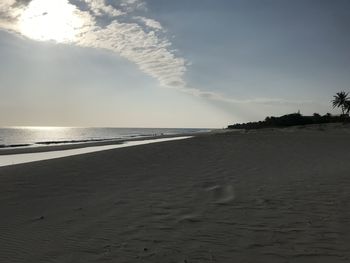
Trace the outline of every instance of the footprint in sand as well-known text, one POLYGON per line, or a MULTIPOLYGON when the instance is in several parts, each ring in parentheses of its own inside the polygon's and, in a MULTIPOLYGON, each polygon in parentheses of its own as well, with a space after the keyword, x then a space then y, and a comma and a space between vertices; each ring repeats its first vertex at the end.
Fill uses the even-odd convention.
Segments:
POLYGON ((197 223, 202 221, 199 214, 185 214, 179 217, 178 222, 184 222, 197 223))
POLYGON ((226 204, 234 200, 235 196, 234 192, 234 188, 232 184, 227 184, 229 185, 220 186, 222 185, 217 185, 207 188, 206 190, 212 194, 212 198, 215 200, 213 202, 216 204, 226 204))

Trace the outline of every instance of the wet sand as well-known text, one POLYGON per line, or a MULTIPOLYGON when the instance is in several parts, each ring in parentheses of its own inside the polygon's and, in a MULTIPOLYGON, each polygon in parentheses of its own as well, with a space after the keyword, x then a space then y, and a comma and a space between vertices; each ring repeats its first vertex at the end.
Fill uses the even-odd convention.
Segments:
POLYGON ((186 140, 145 145, 0 168, 0 262, 195 262, 350 262, 350 128, 318 126, 310 128, 297 128, 203 135, 186 140))

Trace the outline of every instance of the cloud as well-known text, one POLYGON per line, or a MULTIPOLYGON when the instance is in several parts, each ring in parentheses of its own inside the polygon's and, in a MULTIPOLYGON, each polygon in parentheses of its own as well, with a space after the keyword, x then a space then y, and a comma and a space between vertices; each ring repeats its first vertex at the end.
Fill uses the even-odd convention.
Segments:
POLYGON ((97 16, 108 15, 114 17, 119 16, 124 14, 126 13, 122 11, 114 8, 113 6, 106 4, 104 0, 85 0, 93 14, 97 16))
POLYGON ((14 0, 1 0, 0 5, 0 28, 3 28, 9 30, 15 30, 15 25, 17 20, 20 15, 22 10, 18 5, 18 3, 14 0))
MULTIPOLYGON (((79 10, 79 8, 66 0, 54 0, 62 2, 61 6, 65 5, 71 9, 73 5, 75 10, 74 14, 84 21, 81 25, 74 24, 75 38, 70 41, 63 37, 58 38, 79 46, 107 49, 123 57, 136 64, 140 70, 158 80, 160 85, 168 87, 186 86, 183 76, 186 70, 186 62, 184 58, 178 57, 171 48, 171 43, 165 36, 157 32, 163 28, 158 21, 137 15, 136 20, 142 23, 136 23, 134 17, 125 13, 145 8, 145 2, 138 0, 121 0, 119 4, 125 11, 116 8, 108 4, 103 0, 81 0, 89 9, 85 11, 79 10), (101 16, 113 17, 106 23, 99 24, 96 19, 101 16)), ((0 11, 7 14, 6 20, 15 20, 22 15, 28 6, 24 6, 14 9, 15 0, 8 0, 2 2, 0 11)), ((45 15, 49 16, 51 13, 46 14, 44 6, 41 4, 42 0, 33 0, 30 5, 37 3, 36 6, 42 6, 40 14, 36 14, 34 18, 29 17, 27 22, 23 20, 23 23, 39 25, 47 20, 39 20, 39 18, 45 15), (36 23, 31 23, 35 18, 39 21, 36 23)), ((38 29, 36 33, 26 35, 37 40, 49 40, 46 36, 42 36, 38 29)), ((18 24, 16 29, 11 27, 21 35, 31 30, 26 27, 26 32, 18 24)), ((59 26, 55 22, 55 26, 49 36, 53 35, 59 26)), ((1 26, 10 29, 9 26, 4 24, 1 26)), ((52 40, 59 40, 56 37, 52 40)), ((47 34, 47 30, 43 33, 47 34)))
POLYGON ((95 27, 94 30, 87 32, 75 43, 79 46, 100 48, 112 51, 136 64, 140 70, 158 80, 162 86, 171 87, 182 86, 186 85, 183 76, 186 70, 186 63, 185 59, 178 57, 168 49, 172 44, 165 38, 160 38, 155 31, 146 32, 143 27, 135 23, 126 23, 113 20, 107 27, 95 27))
POLYGON ((139 20, 144 23, 144 24, 150 28, 157 30, 163 30, 163 28, 161 24, 157 21, 149 18, 137 16, 133 18, 135 18, 135 19, 139 20))
POLYGON ((123 7, 126 11, 131 12, 139 10, 142 11, 147 11, 147 7, 145 2, 142 0, 121 0, 121 7, 123 7))
POLYGON ((281 98, 265 98, 243 99, 237 99, 231 98, 217 92, 207 91, 203 91, 199 89, 193 88, 184 88, 183 91, 189 94, 211 100, 228 103, 233 104, 246 104, 269 105, 294 105, 309 104, 314 102, 310 100, 289 100, 281 98))
MULTIPOLYGON (((157 80, 162 87, 174 88, 191 95, 215 101, 234 104, 265 104, 272 105, 299 104, 303 102, 280 99, 268 99, 262 98, 246 100, 237 100, 212 91, 204 91, 200 89, 189 87, 184 78, 189 63, 174 51, 171 41, 166 37, 166 32, 160 22, 138 14, 147 11, 146 3, 142 0, 121 0, 117 1, 93 0, 60 0, 61 6, 74 11, 74 22, 78 19, 80 23, 70 23, 67 17, 63 23, 73 31, 73 37, 51 38, 54 40, 64 42, 79 46, 109 50, 136 64, 141 71, 157 80), (133 15, 137 11, 138 16, 133 15)), ((35 39, 41 39, 26 33, 20 23, 28 24, 23 19, 23 15, 32 3, 43 3, 48 0, 0 0, 0 28, 35 39)), ((50 14, 45 11, 45 4, 41 13, 28 19, 39 19, 50 14)), ((49 36, 40 36, 42 40, 50 40, 51 35, 57 37, 56 33, 51 31, 49 36)), ((53 30, 59 28, 55 19, 55 27, 51 25, 53 30)), ((43 22, 39 21, 34 24, 40 26, 43 22)))

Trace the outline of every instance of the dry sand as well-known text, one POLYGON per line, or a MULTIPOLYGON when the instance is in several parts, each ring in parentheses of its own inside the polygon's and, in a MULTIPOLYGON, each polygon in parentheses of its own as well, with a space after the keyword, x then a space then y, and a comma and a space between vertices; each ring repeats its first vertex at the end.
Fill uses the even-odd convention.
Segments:
POLYGON ((318 127, 299 129, 252 131, 248 133, 238 132, 201 136, 183 141, 167 142, 107 151, 21 165, 0 168, 0 262, 83 262, 269 262, 350 262, 350 128, 339 127, 329 128, 318 127))

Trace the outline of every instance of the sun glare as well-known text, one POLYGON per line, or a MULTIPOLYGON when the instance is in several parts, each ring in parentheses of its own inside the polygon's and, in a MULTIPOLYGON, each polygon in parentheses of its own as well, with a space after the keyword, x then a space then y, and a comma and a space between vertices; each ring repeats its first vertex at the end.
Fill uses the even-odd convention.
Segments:
POLYGON ((62 43, 63 42, 70 42, 74 41, 79 30, 78 29, 83 25, 83 21, 76 13, 76 7, 68 3, 68 0, 57 0, 53 1, 43 0, 32 0, 23 13, 20 19, 20 29, 22 34, 30 38, 41 41, 47 41, 51 40, 62 43))

